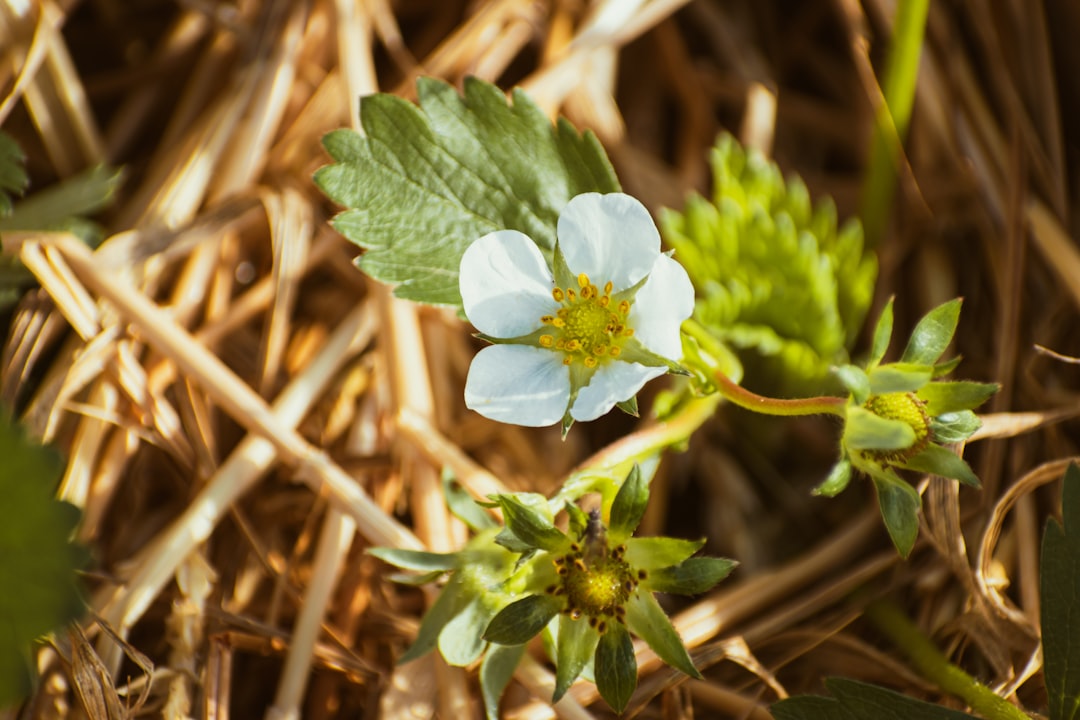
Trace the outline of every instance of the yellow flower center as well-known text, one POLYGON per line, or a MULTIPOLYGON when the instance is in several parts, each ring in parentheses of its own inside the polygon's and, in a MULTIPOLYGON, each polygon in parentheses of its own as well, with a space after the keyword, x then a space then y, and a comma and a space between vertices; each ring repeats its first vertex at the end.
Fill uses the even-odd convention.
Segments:
POLYGON ((548 588, 549 595, 566 595, 566 608, 562 611, 575 620, 585 616, 591 626, 601 634, 606 633, 610 620, 625 623, 625 604, 646 574, 643 570, 635 574, 624 558, 626 547, 622 545, 608 550, 606 539, 602 539, 603 546, 599 547, 589 538, 585 538, 585 547, 578 543, 572 544, 570 553, 555 558, 554 562, 561 582, 548 588))
POLYGON ((622 345, 635 331, 626 325, 631 303, 625 299, 613 305, 611 295, 613 287, 610 281, 604 284, 603 292, 591 282, 587 275, 583 273, 577 276, 578 288, 555 288, 552 292, 553 297, 561 306, 555 315, 541 316, 542 323, 550 328, 551 332, 542 334, 539 339, 541 346, 564 353, 563 364, 570 365, 577 359, 590 368, 597 367, 600 361, 618 357, 622 350, 622 345))

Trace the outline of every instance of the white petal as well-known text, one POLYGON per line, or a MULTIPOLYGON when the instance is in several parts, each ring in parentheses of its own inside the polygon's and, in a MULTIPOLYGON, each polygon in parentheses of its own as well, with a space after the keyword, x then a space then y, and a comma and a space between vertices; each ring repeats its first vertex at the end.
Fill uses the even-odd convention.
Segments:
POLYGON ((503 230, 487 234, 475 241, 465 250, 460 264, 459 287, 465 314, 473 325, 481 332, 493 337, 510 338, 527 334, 539 328, 541 315, 554 314, 558 306, 551 294, 554 284, 552 275, 535 243, 527 236, 515 230, 503 230))
POLYGON ((660 254, 647 280, 637 293, 628 318, 628 325, 634 329, 634 337, 650 350, 668 359, 679 360, 682 356, 680 326, 694 311, 694 288, 685 270, 676 260, 660 254))
POLYGON ((609 412, 616 403, 629 399, 637 393, 647 381, 666 373, 666 367, 648 367, 633 363, 614 361, 601 366, 597 371, 588 385, 580 389, 571 411, 571 416, 578 421, 591 421, 609 412))
POLYGON ((560 248, 566 259, 568 268, 576 275, 584 272, 596 286, 601 287, 610 280, 616 291, 630 287, 645 277, 655 262, 660 250, 660 236, 651 217, 645 207, 633 197, 619 193, 606 194, 586 193, 573 197, 559 217, 557 231, 560 248))
POLYGON ((470 365, 465 390, 465 402, 467 407, 491 419, 506 423, 535 427, 551 425, 561 420, 568 406, 570 390, 568 367, 562 364, 562 354, 525 345, 494 345, 483 349, 475 357, 470 365))

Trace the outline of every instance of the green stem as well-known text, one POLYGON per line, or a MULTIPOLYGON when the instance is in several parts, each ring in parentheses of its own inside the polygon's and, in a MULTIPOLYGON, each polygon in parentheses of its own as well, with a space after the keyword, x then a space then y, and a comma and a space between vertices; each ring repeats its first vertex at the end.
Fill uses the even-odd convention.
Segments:
MULTIPOLYGON (((742 387, 728 377, 723 371, 709 368, 709 373, 716 384, 718 393, 733 404, 746 409, 763 414, 782 416, 797 416, 817 414, 831 414, 843 417, 847 399, 838 397, 827 396, 793 399, 780 399, 761 396, 742 387)), ((694 320, 690 319, 683 322, 682 330, 697 341, 703 350, 717 358, 728 357, 730 353, 710 332, 694 320)))
POLYGON ((866 608, 865 615, 896 645, 905 653, 923 676, 935 683, 943 690, 964 700, 971 708, 990 720, 1030 720, 1028 715, 950 662, 926 636, 892 603, 878 599, 866 608))
POLYGON ((882 83, 882 104, 877 110, 867 175, 864 188, 861 214, 868 243, 871 247, 881 241, 894 193, 898 162, 911 117, 920 55, 924 37, 929 0, 899 0, 894 21, 893 45, 887 63, 882 83))

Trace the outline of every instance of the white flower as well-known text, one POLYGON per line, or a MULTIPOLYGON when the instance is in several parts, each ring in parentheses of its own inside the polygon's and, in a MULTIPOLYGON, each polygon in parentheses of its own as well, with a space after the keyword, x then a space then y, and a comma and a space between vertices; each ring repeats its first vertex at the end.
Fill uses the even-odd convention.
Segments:
POLYGON ((646 208, 626 194, 585 193, 572 198, 558 219, 554 269, 550 269, 534 241, 516 230, 502 230, 482 236, 466 249, 461 261, 459 283, 465 314, 475 327, 495 344, 480 351, 470 366, 465 391, 466 406, 489 418, 518 425, 537 426, 593 420, 610 411, 615 404, 631 399, 647 381, 674 368, 681 355, 680 325, 693 312, 694 290, 683 267, 660 251, 660 236, 646 208))

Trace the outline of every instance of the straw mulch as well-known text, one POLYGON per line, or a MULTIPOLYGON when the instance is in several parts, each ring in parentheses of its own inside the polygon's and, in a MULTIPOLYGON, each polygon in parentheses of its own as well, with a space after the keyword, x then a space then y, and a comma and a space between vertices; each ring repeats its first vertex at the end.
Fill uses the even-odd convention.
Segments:
MULTIPOLYGON (((455 315, 394 300, 351 265, 357 251, 328 227, 331 208, 309 179, 326 159, 318 140, 329 129, 357 124, 358 96, 378 91, 410 95, 420 73, 459 82, 468 75, 527 89, 544 110, 594 130, 608 149, 625 188, 655 210, 708 187, 707 150, 725 128, 805 178, 815 196, 831 194, 845 217, 856 211, 894 3, 877 0, 730 3, 653 0, 575 44, 592 12, 627 10, 627 0, 388 0, 88 1, 3 4, 3 126, 25 148, 35 189, 101 161, 126 167, 126 182, 116 204, 100 218, 110 237, 95 255, 64 234, 4 235, 4 250, 19 256, 41 282, 5 320, 0 398, 69 458, 59 494, 85 510, 79 536, 95 551, 82 633, 62 633, 41 659, 44 678, 22 717, 110 717, 129 705, 139 717, 477 717, 481 711, 475 669, 449 668, 435 657, 395 667, 432 595, 389 582, 386 567, 362 551, 375 543, 454 550, 466 535, 442 503, 439 470, 448 466, 477 497, 502 488, 550 493, 570 469, 618 437, 649 425, 617 414, 559 439, 558 430, 498 426, 464 410, 461 384, 476 345, 455 315)), ((1079 355, 1080 258, 1074 202, 1080 102, 1080 9, 1070 2, 933 2, 907 155, 902 164, 893 222, 881 244, 877 309, 895 292, 900 334, 931 306, 959 294, 967 297, 956 348, 966 356, 959 376, 1003 382, 980 440, 965 452, 985 485, 981 492, 926 478, 921 542, 906 563, 891 549, 865 482, 832 501, 808 496, 832 460, 834 428, 822 420, 743 422, 723 413, 661 466, 644 532, 709 537, 708 552, 738 558, 742 567, 713 593, 670 607, 706 681, 688 681, 639 646, 640 685, 629 709, 643 717, 768 718, 768 704, 789 693, 821 692, 824 676, 852 676, 939 703, 960 706, 913 672, 863 618, 852 591, 887 592, 961 666, 1030 708, 1045 708, 1038 648, 1038 543, 1044 518, 1058 508, 1059 478, 1072 453, 1079 369, 1034 347, 1079 355)), ((549 706, 552 671, 538 656, 518 669, 501 711, 513 718, 610 716, 592 685, 579 683, 557 709, 549 706)))

